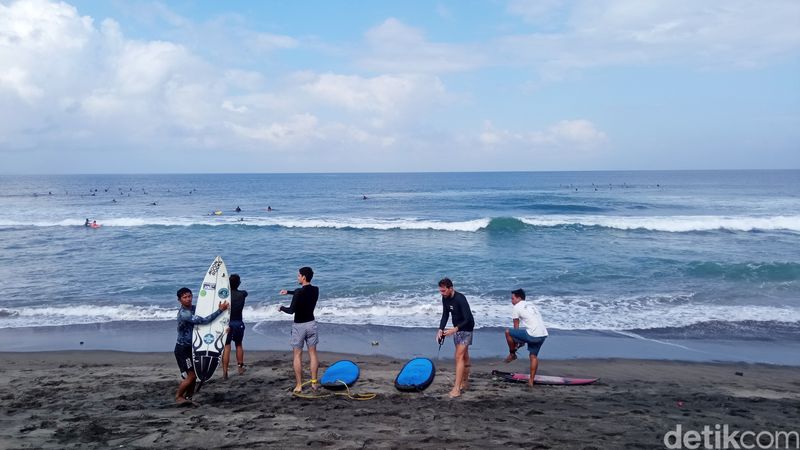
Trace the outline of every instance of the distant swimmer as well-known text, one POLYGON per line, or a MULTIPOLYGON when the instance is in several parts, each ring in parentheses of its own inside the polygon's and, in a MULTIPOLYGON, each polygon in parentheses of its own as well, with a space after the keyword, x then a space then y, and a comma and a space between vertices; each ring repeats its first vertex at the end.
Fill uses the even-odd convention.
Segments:
POLYGON ((148 205, 152 206, 157 206, 157 202, 153 202, 148 205))
POLYGON ((367 200, 368 198, 367 196, 362 194, 362 200, 367 200))
POLYGON ((267 211, 269 212, 273 211, 272 210, 271 206, 268 206, 267 211))
POLYGON ((90 221, 88 218, 86 218, 84 226, 86 227, 90 227, 91 226, 90 221))
POLYGON ((117 203, 116 199, 112 199, 112 203, 117 203))
POLYGON ((235 212, 240 213, 242 211, 240 207, 238 205, 235 210, 235 212))

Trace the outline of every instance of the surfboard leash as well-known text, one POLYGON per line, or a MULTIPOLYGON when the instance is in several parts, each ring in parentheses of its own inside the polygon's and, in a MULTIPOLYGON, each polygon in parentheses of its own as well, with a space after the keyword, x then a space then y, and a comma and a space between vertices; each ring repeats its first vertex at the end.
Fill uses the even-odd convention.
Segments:
MULTIPOLYGON (((360 401, 373 400, 377 395, 377 393, 356 393, 352 392, 347 384, 340 380, 336 380, 345 386, 346 393, 332 392, 328 392, 320 394, 305 394, 301 392, 295 392, 292 387, 286 390, 292 389, 292 395, 299 398, 310 399, 318 399, 336 396, 343 396, 353 400, 360 401)), ((309 384, 315 383, 318 380, 311 380, 302 384, 301 388, 309 384)))

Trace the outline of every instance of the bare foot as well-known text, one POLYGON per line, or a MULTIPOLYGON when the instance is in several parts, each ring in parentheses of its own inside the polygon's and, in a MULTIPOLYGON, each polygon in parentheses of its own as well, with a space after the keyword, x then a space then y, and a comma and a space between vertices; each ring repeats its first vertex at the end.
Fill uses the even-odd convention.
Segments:
POLYGON ((457 389, 453 389, 455 390, 451 390, 448 395, 450 399, 451 398, 456 398, 461 396, 461 391, 457 389))
POLYGON ((225 371, 223 373, 222 379, 224 380, 228 380, 228 373, 229 372, 225 371))
POLYGON ((470 382, 468 381, 464 381, 462 384, 460 389, 462 392, 468 390, 470 387, 470 382))
POLYGON ((505 363, 509 363, 517 359, 517 355, 514 353, 509 353, 509 354, 504 360, 505 363))
POLYGON ((293 393, 301 393, 302 391, 302 386, 298 385, 293 389, 293 393))
POLYGON ((176 406, 182 407, 183 406, 190 406, 192 403, 192 401, 188 399, 184 398, 176 398, 176 406))
POLYGON ((238 366, 238 373, 239 375, 243 375, 245 373, 246 369, 244 365, 243 364, 238 366))

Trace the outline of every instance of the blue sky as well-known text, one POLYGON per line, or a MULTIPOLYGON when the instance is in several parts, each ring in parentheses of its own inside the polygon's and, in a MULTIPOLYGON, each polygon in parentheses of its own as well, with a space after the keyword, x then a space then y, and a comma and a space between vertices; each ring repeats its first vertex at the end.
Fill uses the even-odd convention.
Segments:
POLYGON ((800 2, 793 0, 744 1, 624 0, 349 1, 265 2, 239 1, 0 1, 0 173, 362 172, 373 171, 699 169, 800 168, 800 2))

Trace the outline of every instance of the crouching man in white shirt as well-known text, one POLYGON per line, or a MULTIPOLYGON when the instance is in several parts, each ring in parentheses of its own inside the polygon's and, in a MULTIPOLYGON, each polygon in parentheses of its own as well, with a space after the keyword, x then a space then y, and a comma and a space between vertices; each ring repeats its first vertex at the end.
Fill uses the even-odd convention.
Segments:
POLYGON ((518 289, 511 292, 513 329, 505 329, 505 335, 509 350, 509 355, 505 358, 505 362, 509 363, 517 358, 516 352, 527 343, 530 361, 530 378, 528 382, 529 386, 533 387, 534 379, 538 366, 538 353, 548 334, 540 313, 536 306, 532 303, 525 301, 526 295, 523 289, 518 289))

